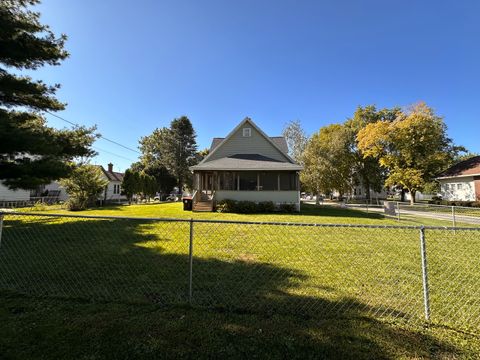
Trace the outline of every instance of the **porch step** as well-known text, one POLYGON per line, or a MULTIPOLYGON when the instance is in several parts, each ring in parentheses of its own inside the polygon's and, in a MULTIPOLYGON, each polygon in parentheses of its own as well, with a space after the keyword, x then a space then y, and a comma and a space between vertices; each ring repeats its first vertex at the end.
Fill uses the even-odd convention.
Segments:
POLYGON ((202 211, 209 212, 213 211, 213 201, 200 201, 198 202, 193 204, 193 211, 202 211))

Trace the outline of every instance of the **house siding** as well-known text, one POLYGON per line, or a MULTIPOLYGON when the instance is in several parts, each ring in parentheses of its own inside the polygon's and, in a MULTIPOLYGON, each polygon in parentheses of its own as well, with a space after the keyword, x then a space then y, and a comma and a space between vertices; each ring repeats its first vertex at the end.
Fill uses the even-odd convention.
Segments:
POLYGON ((477 186, 473 177, 456 178, 444 179, 439 180, 441 187, 441 194, 443 199, 449 201, 476 201, 476 194, 475 196, 477 186), (459 190, 458 185, 461 185, 459 190))
POLYGON ((0 181, 0 201, 26 201, 30 200, 30 191, 21 189, 17 190, 12 190, 10 189, 2 183, 0 181))
POLYGON ((115 201, 126 200, 126 196, 122 195, 121 182, 119 181, 109 181, 109 182, 106 188, 106 192, 105 194, 105 189, 100 197, 102 200, 111 201, 115 201), (116 194, 114 192, 114 185, 119 185, 120 187, 120 193, 116 194))
POLYGON ((476 201, 480 201, 480 177, 475 177, 474 181, 475 195, 475 199, 476 201))
POLYGON ((213 154, 209 157, 208 161, 214 160, 238 154, 259 154, 279 161, 286 162, 284 161, 290 162, 288 158, 283 154, 268 141, 265 138, 265 137, 252 126, 247 123, 245 125, 240 127, 224 144, 219 146, 213 154), (243 128, 247 127, 251 128, 251 137, 243 137, 243 128))
POLYGON ((54 181, 49 184, 45 186, 45 190, 52 190, 54 191, 59 190, 60 192, 58 198, 59 201, 64 201, 68 200, 68 196, 69 197, 65 190, 57 181, 54 181))

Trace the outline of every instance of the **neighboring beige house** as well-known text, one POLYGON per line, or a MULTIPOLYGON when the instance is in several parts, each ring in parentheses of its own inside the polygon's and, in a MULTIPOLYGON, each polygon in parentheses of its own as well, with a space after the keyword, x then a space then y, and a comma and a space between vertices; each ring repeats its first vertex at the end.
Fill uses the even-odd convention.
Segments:
POLYGON ((480 201, 480 156, 476 156, 461 162, 449 168, 437 177, 441 187, 441 195, 444 200, 453 201, 480 201))
POLYGON ((194 185, 195 195, 193 201, 193 210, 200 210, 213 211, 215 201, 226 199, 241 201, 245 200, 254 202, 271 201, 278 205, 284 203, 294 204, 298 212, 300 209, 300 195, 299 172, 303 168, 288 155, 288 147, 286 141, 283 137, 268 137, 250 118, 245 118, 233 131, 224 138, 214 138, 211 145, 209 154, 197 165, 190 167, 194 175, 194 185))

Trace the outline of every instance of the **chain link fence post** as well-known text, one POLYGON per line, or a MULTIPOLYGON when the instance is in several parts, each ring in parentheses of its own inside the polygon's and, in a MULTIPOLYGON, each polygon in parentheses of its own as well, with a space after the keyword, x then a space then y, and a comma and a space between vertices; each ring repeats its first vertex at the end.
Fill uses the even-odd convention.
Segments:
POLYGON ((193 286, 193 218, 191 218, 189 224, 189 271, 188 292, 188 296, 189 304, 192 304, 193 286))
POLYGON ((3 227, 3 223, 4 215, 0 213, 0 248, 1 246, 2 235, 3 227))
POLYGON ((420 242, 421 250, 422 272, 423 294, 424 299, 424 303, 425 319, 430 322, 430 305, 429 288, 428 275, 427 260, 426 247, 425 230, 424 226, 421 226, 420 231, 420 242))
POLYGON ((455 206, 452 206, 452 218, 453 226, 455 229, 456 225, 456 221, 455 206))

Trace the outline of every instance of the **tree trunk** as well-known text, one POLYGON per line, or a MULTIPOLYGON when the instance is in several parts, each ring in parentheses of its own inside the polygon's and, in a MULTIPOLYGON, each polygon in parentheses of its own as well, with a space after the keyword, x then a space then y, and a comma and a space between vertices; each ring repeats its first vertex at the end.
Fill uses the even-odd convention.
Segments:
POLYGON ((371 199, 370 189, 370 185, 369 181, 367 181, 364 183, 365 189, 366 199, 369 203, 371 199))
POLYGON ((401 197, 400 201, 403 202, 405 202, 405 189, 402 188, 401 191, 401 197))
POLYGON ((316 206, 319 206, 320 204, 320 193, 321 192, 317 191, 316 196, 316 206))
POLYGON ((415 200, 416 190, 411 190, 410 193, 411 197, 410 202, 411 205, 414 205, 415 204, 415 200))

